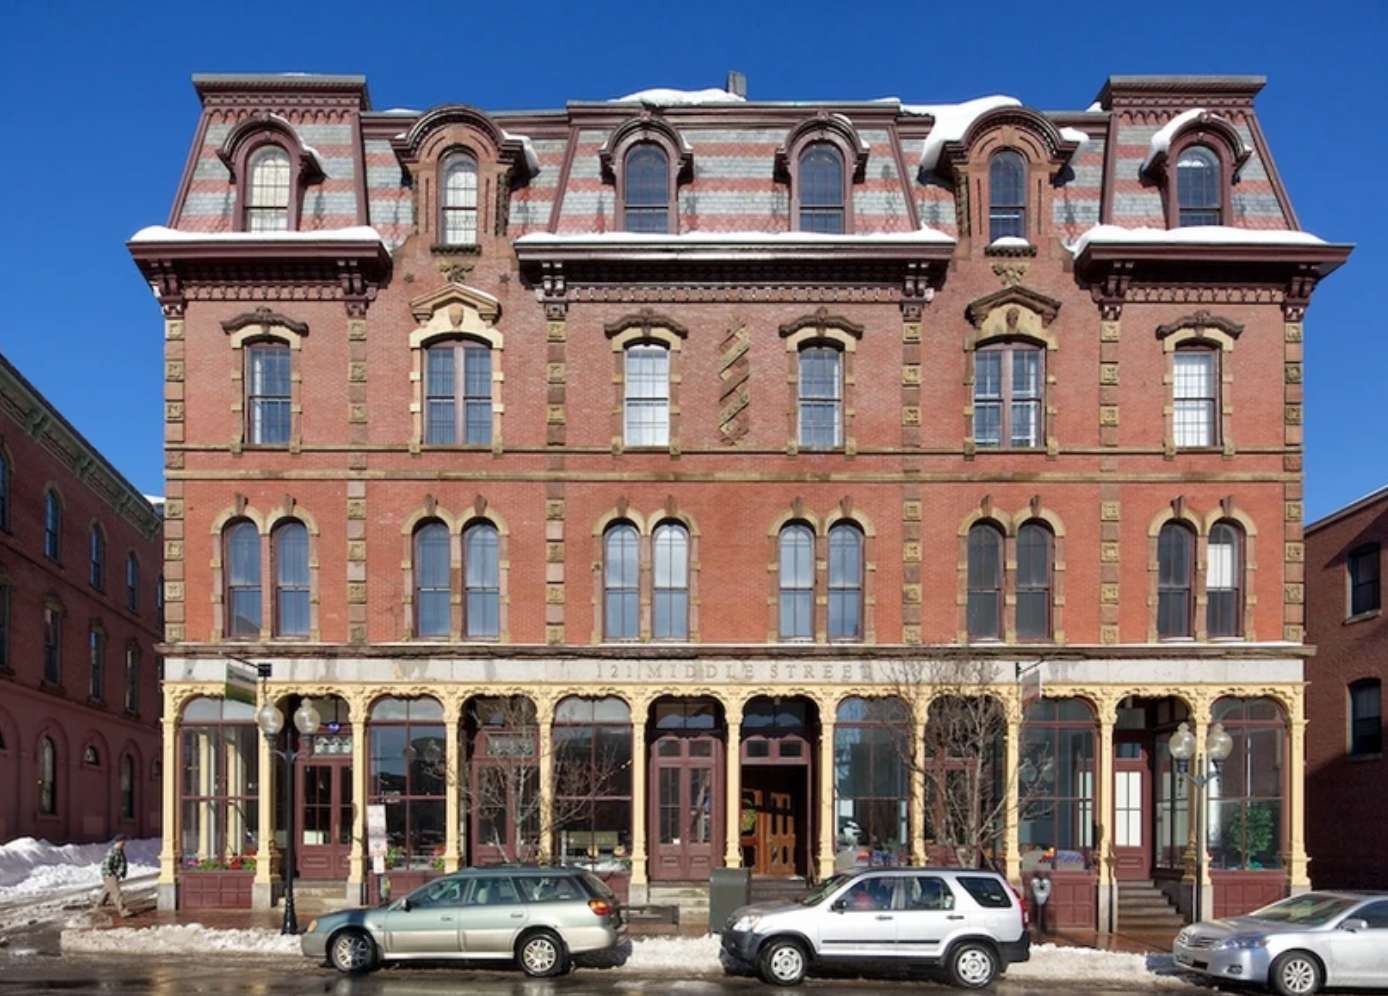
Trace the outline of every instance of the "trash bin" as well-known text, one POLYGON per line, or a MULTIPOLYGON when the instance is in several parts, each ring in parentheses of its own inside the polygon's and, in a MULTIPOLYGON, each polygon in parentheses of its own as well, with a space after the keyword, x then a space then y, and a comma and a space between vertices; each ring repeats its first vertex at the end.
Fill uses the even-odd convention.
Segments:
POLYGON ((749 869, 741 868, 716 868, 710 874, 709 917, 709 933, 721 933, 729 916, 739 907, 749 904, 751 900, 751 873, 749 869))

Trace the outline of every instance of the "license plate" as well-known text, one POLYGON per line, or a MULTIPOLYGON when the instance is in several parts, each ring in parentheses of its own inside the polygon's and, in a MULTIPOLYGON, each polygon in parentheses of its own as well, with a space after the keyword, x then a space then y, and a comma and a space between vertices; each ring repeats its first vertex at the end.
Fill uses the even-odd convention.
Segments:
POLYGON ((1175 956, 1175 961, 1179 964, 1188 966, 1193 964, 1192 956, 1182 953, 1177 953, 1175 956))

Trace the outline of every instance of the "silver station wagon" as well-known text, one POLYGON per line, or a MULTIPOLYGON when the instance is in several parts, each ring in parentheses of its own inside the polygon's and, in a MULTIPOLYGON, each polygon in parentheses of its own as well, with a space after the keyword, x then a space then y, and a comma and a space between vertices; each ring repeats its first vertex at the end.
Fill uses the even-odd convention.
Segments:
POLYGON ((627 931, 617 898, 600 879, 583 869, 568 867, 496 867, 468 869, 436 879, 401 898, 376 907, 340 911, 315 918, 300 939, 303 954, 349 975, 372 971, 386 961, 441 960, 517 963, 529 976, 544 977, 565 973, 579 956, 605 951, 624 943, 627 931))
POLYGON ((1316 891, 1282 900, 1244 916, 1200 922, 1180 931, 1172 949, 1178 967, 1228 982, 1241 982, 1267 985, 1283 996, 1307 996, 1325 987, 1388 987, 1388 893, 1316 891))

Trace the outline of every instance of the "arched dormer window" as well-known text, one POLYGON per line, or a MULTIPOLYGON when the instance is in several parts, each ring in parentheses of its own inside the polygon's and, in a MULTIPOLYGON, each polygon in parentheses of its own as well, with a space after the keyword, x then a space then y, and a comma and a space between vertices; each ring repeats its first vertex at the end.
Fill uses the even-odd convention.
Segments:
POLYGON ((299 226, 302 200, 306 184, 324 179, 322 165, 314 151, 303 143, 294 125, 280 115, 262 111, 251 114, 229 130, 217 154, 236 187, 235 223, 240 230, 251 232, 295 231, 299 226))
POLYGON ((841 235, 845 230, 845 205, 846 195, 845 172, 842 154, 834 144, 827 142, 812 142, 800 152, 798 164, 798 231, 841 235))
POLYGON ((653 142, 638 142, 627 151, 623 160, 622 184, 623 230, 630 232, 665 234, 671 232, 671 179, 668 153, 658 144, 653 142))
POLYGON ((1027 238, 1027 211, 1026 206, 1027 164, 1023 156, 1013 149, 1001 149, 992 156, 989 163, 989 242, 1005 237, 1027 238))
POLYGON ((440 201, 442 214, 440 228, 443 244, 451 246, 468 246, 477 244, 478 226, 478 166, 476 158, 468 152, 457 151, 447 155, 443 161, 441 182, 442 196, 440 201))
POLYGON ((250 159, 244 211, 244 230, 252 232, 284 231, 290 228, 291 175, 290 158, 285 149, 277 145, 266 145, 254 152, 250 159))
POLYGON ((1209 148, 1202 145, 1191 145, 1181 152, 1177 161, 1176 174, 1177 226, 1222 225, 1222 209, 1223 199, 1221 190, 1223 179, 1220 158, 1209 148))
POLYGON ((1208 110, 1196 108, 1177 114, 1153 136, 1147 157, 1140 168, 1142 172, 1152 176, 1161 186, 1168 228, 1202 225, 1229 225, 1232 217, 1232 189, 1240 170, 1253 153, 1232 121, 1208 110))

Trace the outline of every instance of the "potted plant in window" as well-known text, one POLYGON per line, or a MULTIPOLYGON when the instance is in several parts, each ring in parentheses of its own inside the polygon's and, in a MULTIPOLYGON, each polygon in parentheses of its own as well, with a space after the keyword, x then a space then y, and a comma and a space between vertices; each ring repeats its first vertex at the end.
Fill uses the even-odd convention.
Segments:
POLYGON ((257 858, 254 849, 238 854, 187 856, 179 873, 178 890, 178 904, 181 909, 249 909, 257 858))

